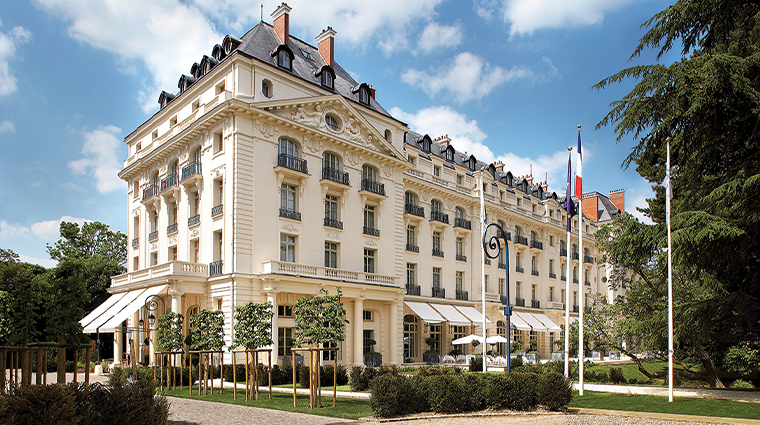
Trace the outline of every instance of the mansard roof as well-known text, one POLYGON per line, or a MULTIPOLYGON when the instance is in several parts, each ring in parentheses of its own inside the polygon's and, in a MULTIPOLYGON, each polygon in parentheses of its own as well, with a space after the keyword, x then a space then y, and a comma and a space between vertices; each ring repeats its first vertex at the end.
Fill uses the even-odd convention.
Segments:
MULTIPOLYGON (((521 190, 521 184, 527 179, 521 178, 513 178, 513 173, 506 171, 501 171, 493 164, 489 164, 479 160, 474 155, 463 152, 456 151, 450 143, 442 143, 432 140, 429 136, 410 130, 405 133, 404 143, 420 150, 420 156, 429 160, 433 155, 444 160, 444 165, 446 165, 446 159, 445 154, 447 149, 454 149, 454 164, 458 165, 468 170, 466 174, 472 174, 472 171, 484 169, 490 173, 493 177, 493 182, 500 182, 506 185, 510 188, 517 188, 521 190), (423 147, 423 142, 426 138, 430 143, 430 150, 428 153, 423 147), (470 160, 475 157, 475 168, 470 168, 470 160)), ((531 195, 541 200, 552 199, 557 200, 556 193, 547 191, 538 185, 528 183, 526 194, 531 195)))
MULTIPOLYGON (((224 38, 221 46, 218 44, 213 47, 212 56, 204 55, 200 64, 193 64, 191 73, 198 81, 214 67, 221 63, 235 51, 246 56, 257 60, 322 88, 319 71, 327 64, 320 54, 318 48, 290 35, 287 47, 293 53, 292 62, 292 70, 288 71, 277 66, 276 57, 272 57, 271 52, 276 51, 282 44, 272 25, 264 22, 260 22, 239 39, 229 35, 224 38)), ((335 73, 334 91, 346 98, 367 108, 367 106, 359 102, 359 93, 351 90, 361 84, 354 80, 339 64, 335 63, 331 70, 335 73)), ((369 109, 391 118, 393 118, 371 95, 369 109)))

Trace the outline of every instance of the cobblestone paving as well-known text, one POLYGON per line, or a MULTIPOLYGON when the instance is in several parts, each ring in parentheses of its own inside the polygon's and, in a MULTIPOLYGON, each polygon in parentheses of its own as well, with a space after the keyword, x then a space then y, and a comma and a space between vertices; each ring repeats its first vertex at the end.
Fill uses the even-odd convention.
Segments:
POLYGON ((322 425, 352 422, 344 419, 333 418, 252 407, 172 397, 166 397, 170 403, 170 409, 168 425, 274 425, 278 424, 299 425, 322 425))

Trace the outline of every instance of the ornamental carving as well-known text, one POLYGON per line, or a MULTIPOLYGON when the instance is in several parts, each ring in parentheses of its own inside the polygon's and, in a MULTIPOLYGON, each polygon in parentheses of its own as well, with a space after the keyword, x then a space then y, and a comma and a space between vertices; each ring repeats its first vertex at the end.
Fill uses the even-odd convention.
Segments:
POLYGON ((331 231, 327 231, 325 236, 327 239, 336 240, 340 240, 340 235, 342 235, 338 232, 330 230, 331 231))
POLYGON ((296 226, 292 224, 288 223, 289 224, 285 224, 282 226, 282 230, 284 230, 287 232, 293 233, 297 233, 299 232, 299 228, 296 226))
POLYGON ((176 245, 177 243, 177 235, 175 234, 176 235, 169 236, 168 241, 168 245, 176 245))
POLYGON ((323 142, 314 140, 315 139, 308 138, 304 138, 304 144, 311 152, 316 153, 320 152, 323 150, 324 146, 323 147, 323 142))
POLYGON ((452 210, 454 209, 453 205, 450 200, 451 199, 444 199, 444 203, 447 210, 452 210))
POLYGON ((262 121, 259 121, 258 125, 259 129, 263 136, 267 137, 271 137, 275 135, 278 131, 277 127, 273 125, 270 123, 262 121))
POLYGON ((156 251, 158 247, 157 243, 153 242, 155 243, 151 243, 150 248, 151 253, 152 251, 156 251))
POLYGON ((430 200, 430 195, 428 191, 424 189, 420 191, 420 200, 426 203, 430 200))
POLYGON ((309 111, 300 106, 295 109, 291 111, 291 119, 312 127, 319 127, 322 120, 322 109, 321 105, 316 105, 313 111, 309 111))
POLYGON ((351 151, 345 151, 343 156, 351 165, 355 166, 361 162, 362 161, 362 157, 355 152, 351 151))
POLYGON ((199 230, 196 228, 191 231, 191 237, 194 237, 199 235, 199 230))
POLYGON ((365 243, 366 246, 376 247, 378 246, 377 241, 369 239, 365 239, 364 243, 365 243))
POLYGON ((383 164, 385 163, 381 164, 380 168, 382 172, 387 178, 391 178, 392 176, 393 171, 392 167, 387 164, 383 164))

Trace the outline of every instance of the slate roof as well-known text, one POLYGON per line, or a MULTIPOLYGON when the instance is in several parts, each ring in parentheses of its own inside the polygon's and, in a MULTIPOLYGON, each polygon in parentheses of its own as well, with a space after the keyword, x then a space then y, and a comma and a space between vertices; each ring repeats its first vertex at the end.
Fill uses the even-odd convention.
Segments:
MULTIPOLYGON (((321 84, 320 77, 315 74, 327 64, 320 54, 318 48, 290 35, 288 45, 293 54, 292 72, 277 66, 276 57, 272 57, 272 53, 282 44, 272 25, 261 21, 240 39, 240 43, 235 50, 228 52, 226 56, 230 56, 236 51, 241 54, 272 66, 284 72, 306 81, 324 89, 321 84)), ((333 70, 335 74, 334 91, 364 108, 368 106, 359 102, 359 92, 352 93, 352 89, 360 84, 355 80, 336 62, 333 70)), ((393 118, 374 98, 370 97, 369 109, 391 118, 393 118)), ((219 65, 214 63, 214 67, 219 65)), ((175 98, 181 95, 177 94, 175 98)))
MULTIPOLYGON (((468 170, 466 174, 471 175, 473 171, 484 169, 493 175, 493 181, 502 183, 507 185, 509 191, 514 192, 515 189, 522 190, 522 183, 528 179, 516 177, 509 171, 501 171, 495 168, 493 164, 486 163, 475 158, 475 164, 474 169, 470 168, 470 159, 474 157, 472 154, 456 151, 451 144, 447 145, 434 141, 428 136, 409 130, 405 135, 404 143, 420 150, 420 156, 429 160, 433 155, 444 160, 444 166, 450 166, 451 161, 446 161, 446 157, 445 153, 447 149, 454 149, 453 164, 461 166, 468 170), (430 141, 430 152, 426 152, 423 148, 423 140, 427 137, 430 141), (511 178, 511 184, 508 182, 511 178)), ((545 191, 538 185, 528 183, 528 187, 525 193, 541 200, 553 199, 558 200, 556 193, 545 191)))

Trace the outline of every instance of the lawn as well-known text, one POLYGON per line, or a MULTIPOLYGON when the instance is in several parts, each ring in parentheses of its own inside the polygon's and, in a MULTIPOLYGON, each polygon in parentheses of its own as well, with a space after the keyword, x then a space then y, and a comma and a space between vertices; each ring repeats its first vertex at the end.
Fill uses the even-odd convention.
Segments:
POLYGON ((245 402, 245 389, 237 389, 237 400, 233 400, 233 389, 224 389, 223 394, 218 395, 218 388, 215 388, 215 395, 197 396, 197 386, 194 391, 194 395, 190 396, 188 389, 168 391, 164 392, 165 395, 177 397, 250 406, 278 410, 354 420, 364 417, 374 415, 369 405, 369 400, 363 399, 337 398, 336 407, 332 407, 332 397, 323 395, 322 400, 323 408, 309 409, 309 395, 297 395, 297 407, 293 407, 293 394, 272 392, 272 399, 268 399, 268 390, 259 389, 260 400, 245 402))
POLYGON ((598 409, 663 413, 721 417, 752 419, 760 418, 760 403, 751 403, 698 398, 675 397, 672 403, 668 402, 668 398, 664 396, 638 395, 628 395, 600 392, 584 391, 584 397, 579 397, 576 391, 569 407, 598 409))
MULTIPOLYGON (((650 380, 642 373, 638 369, 638 365, 634 363, 632 364, 610 365, 596 365, 591 368, 586 367, 585 369, 589 369, 595 372, 604 372, 608 374, 611 368, 621 368, 624 376, 627 380, 636 379, 637 385, 658 386, 666 386, 668 382, 663 378, 657 378, 650 380)), ((646 361, 642 364, 646 370, 651 373, 659 372, 668 367, 668 363, 658 360, 646 361)), ((684 380, 681 385, 676 384, 676 386, 681 386, 690 388, 699 387, 708 387, 707 384, 701 381, 692 381, 684 380)), ((689 369, 694 372, 699 372, 704 370, 701 365, 689 369)), ((577 375, 572 379, 578 382, 577 375)))

